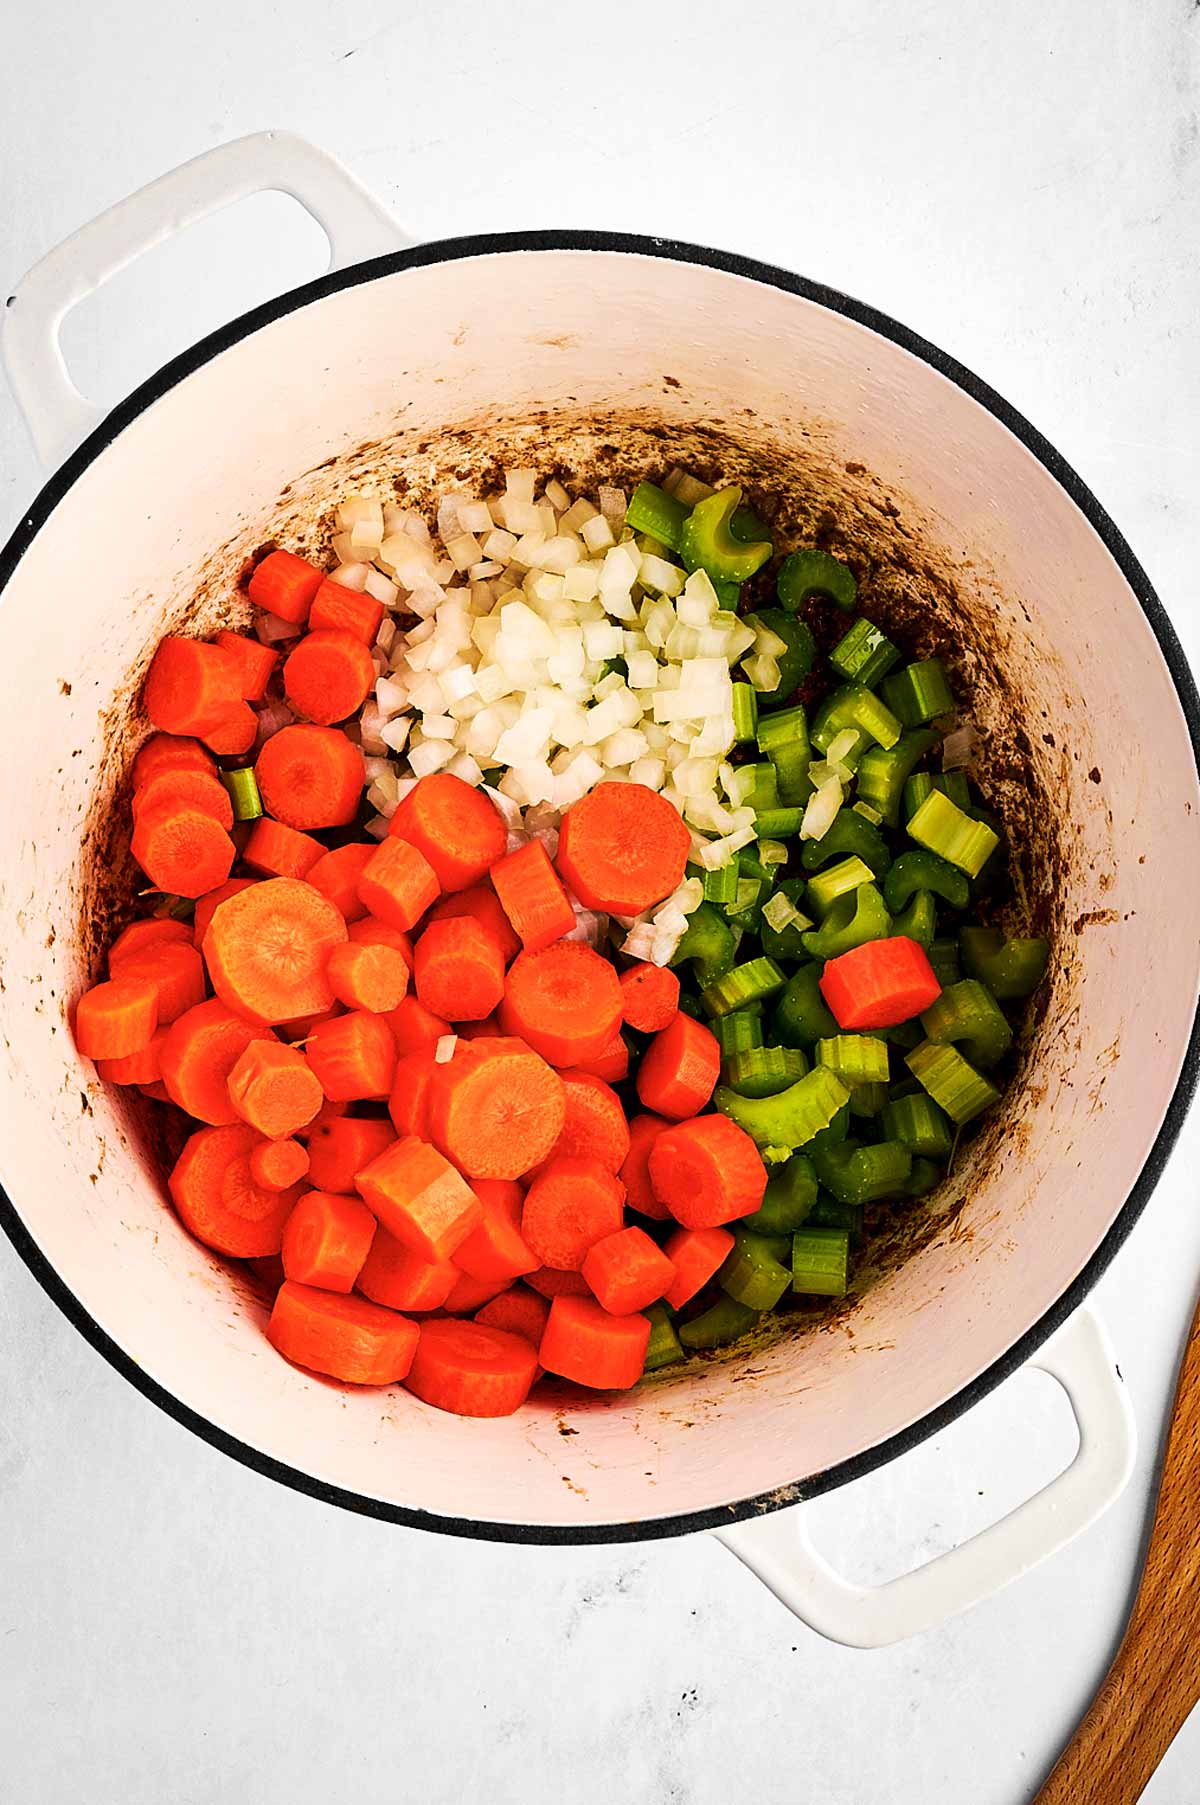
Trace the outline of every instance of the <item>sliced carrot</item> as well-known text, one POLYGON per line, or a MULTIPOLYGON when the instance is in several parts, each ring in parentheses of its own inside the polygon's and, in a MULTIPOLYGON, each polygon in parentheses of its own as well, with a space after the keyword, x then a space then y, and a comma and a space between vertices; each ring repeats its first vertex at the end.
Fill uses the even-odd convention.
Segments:
POLYGON ((456 1021, 480 1021, 493 1013, 505 994, 505 970, 500 943, 471 915, 429 924, 414 945, 414 982, 419 999, 430 1011, 456 1021))
POLYGON ((450 1062, 436 1066, 431 1080, 429 1110, 431 1137, 468 1177, 517 1178, 544 1160, 559 1137, 565 1118, 565 1091, 561 1080, 548 1064, 519 1040, 485 1038, 458 1042, 450 1062))
POLYGON ((347 934, 351 943, 365 945, 382 945, 390 947, 400 953, 411 973, 414 962, 411 941, 405 933, 367 914, 360 920, 350 921, 347 934))
POLYGON ((485 881, 441 897, 429 912, 428 923, 471 915, 500 943, 504 963, 506 967, 521 949, 521 944, 494 890, 485 881))
POLYGON ((277 1031, 280 1037, 291 1044, 303 1046, 313 1032, 327 1023, 338 1018, 345 1013, 344 1006, 335 1001, 328 1010, 315 1013, 277 1025, 277 1031))
POLYGON ((377 1303, 401 1310, 428 1311, 441 1308, 461 1276, 457 1267, 449 1259, 430 1263, 393 1236, 380 1222, 357 1280, 357 1289, 377 1303))
POLYGON ((106 1081, 118 1084, 148 1086, 161 1080, 161 1060, 166 1031, 160 1027, 145 1047, 133 1053, 115 1059, 96 1059, 97 1076, 106 1081))
POLYGON ((250 1156, 250 1170, 253 1181, 260 1189, 278 1191, 287 1189, 299 1183, 309 1171, 310 1159, 308 1151, 300 1141, 289 1137, 276 1140, 263 1140, 256 1144, 250 1156))
POLYGON ((171 1103, 170 1095, 162 1081, 151 1083, 139 1083, 138 1088, 143 1095, 153 1100, 165 1103, 171 1103))
POLYGON ((488 797, 452 773, 438 772, 422 777, 400 803, 389 824, 389 835, 411 844, 423 854, 436 875, 441 889, 448 892, 461 891, 478 882, 506 850, 508 833, 499 811, 488 797))
POLYGON ((127 926, 113 943, 108 952, 109 975, 115 975, 117 967, 129 957, 159 943, 193 944, 192 927, 186 922, 169 917, 152 917, 133 921, 127 926))
POLYGON ((366 916, 366 907, 358 895, 357 885, 363 869, 377 849, 377 842, 351 843, 323 853, 307 873, 307 880, 323 893, 339 910, 349 924, 366 916))
MULTIPOLYGON (((302 1130, 298 1133, 297 1138, 311 1145, 313 1138, 321 1131, 331 1124, 344 1118, 348 1113, 349 1105, 344 1102, 327 1099, 315 1118, 302 1130)), ((338 1188, 325 1182, 320 1188, 330 1189, 338 1188)))
POLYGON ((266 1137, 276 1139, 291 1136, 313 1119, 324 1100, 321 1085, 302 1052, 270 1038, 251 1042, 238 1057, 230 1071, 228 1081, 230 1101, 239 1116, 266 1137))
POLYGON ((682 881, 691 846, 691 838, 677 810, 662 796, 639 783, 601 783, 568 809, 561 822, 557 858, 557 869, 571 892, 588 909, 634 917, 673 892, 682 881))
POLYGON ((388 1120, 342 1116, 310 1125, 307 1135, 310 1182, 319 1190, 350 1194, 354 1192, 356 1175, 396 1139, 388 1120))
POLYGON ((421 1325, 418 1347, 406 1380, 406 1387, 426 1404, 466 1417, 495 1418, 513 1414, 524 1402, 537 1373, 537 1354, 526 1338, 474 1322, 434 1319, 421 1325))
POLYGON ((533 1288, 536 1293, 548 1299, 565 1295, 592 1297, 590 1289, 580 1272, 563 1270, 550 1267, 544 1267, 524 1276, 524 1282, 533 1288))
POLYGON ((660 1134, 671 1125, 666 1118, 652 1114, 638 1114, 628 1119, 630 1146, 628 1154, 618 1173, 626 1187, 626 1202, 629 1207, 652 1219, 667 1220, 671 1214, 654 1194, 649 1175, 649 1159, 651 1151, 660 1134))
POLYGON ((438 880, 431 866, 418 849, 401 840, 385 840, 375 849, 359 877, 357 888, 359 898, 369 912, 394 928, 404 931, 411 929, 439 894, 438 880))
POLYGON ((516 1285, 483 1306, 476 1314, 474 1320, 488 1326, 524 1336, 536 1350, 539 1345, 549 1313, 549 1302, 523 1285, 516 1285))
POLYGON ((386 1018, 400 1058, 412 1053, 432 1050, 437 1041, 453 1032, 451 1024, 442 1018, 435 1016, 410 992, 401 1001, 396 1008, 388 1012, 386 1018))
POLYGON ((240 702, 217 717, 199 733, 206 746, 220 757, 242 756, 253 747, 257 734, 257 718, 247 702, 240 702))
POLYGON ((345 922, 333 905, 304 882, 289 878, 268 879, 227 899, 216 908, 204 939, 203 952, 214 989, 230 1007, 263 1024, 291 1021, 328 1010, 335 1001, 325 973, 329 952, 347 939, 345 922))
POLYGON ((496 1015, 490 1015, 479 1020, 457 1024, 455 1031, 459 1039, 470 1040, 480 1038, 503 1038, 502 1032, 496 1015))
POLYGON ((278 652, 254 638, 223 629, 215 637, 216 645, 233 657, 238 665, 242 700, 250 702, 262 702, 271 676, 278 662, 278 652))
POLYGON ((435 1062, 431 1048, 406 1054, 397 1060, 388 1104, 389 1114, 398 1134, 429 1138, 429 1111, 430 1089, 435 1068, 435 1062))
POLYGON ((353 1101, 387 1097, 391 1089, 397 1057, 396 1046, 387 1021, 362 1009, 346 1013, 314 1029, 306 1040, 307 1059, 326 1096, 336 1100, 353 1101))
POLYGON ((308 624, 310 631, 335 630, 348 632, 370 647, 376 640, 384 613, 383 605, 369 594, 352 591, 327 577, 317 591, 309 611, 308 624))
POLYGON ((678 1011, 680 988, 679 978, 669 968, 642 961, 630 967, 620 977, 624 1020, 632 1028, 640 1032, 657 1033, 668 1027, 678 1011))
POLYGON ((416 1325, 403 1316, 360 1297, 342 1295, 288 1280, 278 1290, 266 1331, 269 1341, 292 1363, 346 1383, 381 1386, 406 1378, 415 1352, 419 1333, 416 1325))
POLYGON ((250 1258, 245 1264, 272 1298, 284 1281, 282 1261, 278 1254, 250 1258))
POLYGON ((131 842, 132 854, 155 887, 169 893, 194 899, 227 879, 236 851, 231 837, 210 814, 188 802, 166 802, 142 815, 135 825, 131 842))
POLYGON ((298 1187, 281 1192, 263 1190, 254 1183, 250 1169, 250 1158, 258 1138, 251 1127, 241 1125, 205 1127, 190 1136, 169 1178, 168 1187, 182 1222, 197 1239, 222 1254, 245 1258, 279 1253, 284 1226, 298 1195, 298 1187))
POLYGON ((377 1226, 374 1216, 360 1198, 310 1189, 298 1199, 284 1226, 281 1251, 285 1278, 340 1294, 352 1291, 369 1251, 377 1226))
POLYGON ((437 1262, 450 1258, 481 1217, 483 1207, 464 1179, 436 1148, 412 1135, 394 1143, 356 1175, 356 1189, 388 1231, 428 1262, 437 1262))
POLYGON ((603 1050, 593 1058, 579 1062, 573 1069, 586 1072, 611 1084, 620 1082, 627 1078, 629 1070, 629 1047, 619 1030, 612 1037, 603 1050))
POLYGON ((242 855, 244 861, 251 869, 264 876, 304 879, 327 854, 319 840, 264 815, 254 823, 242 855))
POLYGON ((122 975, 96 985, 84 993, 77 1003, 74 1032, 76 1045, 80 1054, 93 1059, 121 1059, 148 1048, 158 1024, 158 987, 152 978, 122 975))
POLYGON ((569 896, 557 875, 542 843, 535 839, 502 858, 490 869, 491 882, 508 919, 526 951, 537 952, 573 931, 576 920, 569 896))
POLYGON ((349 942, 333 949, 327 967, 327 974, 335 996, 349 1007, 377 1014, 386 1014, 398 1006, 408 990, 409 969, 401 954, 392 948, 384 945, 367 946, 349 942))
POLYGON ((624 1187, 616 1177, 596 1161, 563 1157, 552 1162, 534 1179, 527 1194, 522 1215, 522 1237, 542 1265, 578 1271, 593 1244, 623 1227, 624 1187))
POLYGON ((193 918, 194 943, 201 948, 213 913, 220 903, 241 890, 251 887, 257 880, 249 878, 230 878, 196 900, 193 918))
POLYGON ((672 1309, 678 1309, 688 1302, 711 1280, 734 1246, 734 1235, 720 1226, 695 1229, 677 1228, 665 1243, 664 1251, 674 1267, 674 1278, 662 1296, 672 1309))
POLYGON ((642 1374, 651 1327, 649 1319, 640 1313, 613 1315, 590 1297, 561 1296, 554 1298, 537 1357, 546 1370, 594 1389, 626 1389, 637 1383, 642 1374))
POLYGON ((160 641, 146 678, 143 700, 151 722, 160 731, 206 739, 214 724, 233 714, 242 704, 239 665, 230 654, 201 640, 169 636, 160 641))
POLYGON ((720 1049, 715 1037, 707 1028, 683 1012, 678 1012, 668 1027, 656 1036, 643 1057, 637 1076, 637 1095, 648 1110, 676 1121, 694 1115, 710 1101, 720 1071, 720 1049))
POLYGON ((515 1282, 513 1278, 497 1279, 479 1279, 460 1271, 454 1287, 447 1298, 444 1308, 448 1313, 462 1315, 473 1315, 480 1307, 508 1290, 515 1282))
POLYGON ((156 985, 158 1000, 158 1022, 160 1027, 168 1026, 187 1010, 204 1000, 206 989, 204 965, 199 953, 192 945, 174 940, 157 940, 131 953, 118 962, 118 975, 122 977, 148 979, 156 985))
POLYGON ((520 1228, 524 1199, 524 1187, 515 1180, 476 1178, 470 1181, 472 1188, 485 1206, 492 1205, 503 1213, 515 1228, 520 1228))
POLYGON ((213 757, 196 739, 165 733, 155 733, 143 743, 134 760, 131 775, 132 786, 135 790, 145 785, 154 777, 168 771, 194 770, 216 777, 216 766, 213 757))
POLYGON ((194 1118, 215 1126, 233 1124, 239 1119, 227 1093, 229 1072, 249 1044, 269 1037, 267 1031, 230 1010, 219 998, 210 999, 186 1011, 168 1028, 161 1052, 161 1077, 173 1102, 194 1118))
POLYGON ((285 550, 275 550, 258 563, 249 579, 248 590, 250 599, 257 607, 297 626, 302 626, 308 617, 312 602, 325 579, 324 572, 300 556, 285 550))
POLYGON ((338 629, 308 632, 289 654, 283 665, 284 691, 291 708, 314 723, 327 726, 344 721, 356 713, 375 684, 376 672, 369 648, 355 635, 338 629))
POLYGON ((751 1136, 726 1116, 714 1113, 673 1125, 658 1137, 649 1155, 649 1174, 655 1194, 682 1226, 695 1229, 719 1226, 754 1212, 760 1207, 767 1180, 766 1168, 751 1136))
POLYGON ((294 723, 280 729, 267 740, 258 755, 255 771, 264 807, 276 819, 301 831, 345 825, 354 820, 365 779, 362 752, 341 731, 333 728, 294 723))
POLYGON ((899 1025, 930 1007, 942 991, 924 948, 907 936, 894 935, 881 940, 868 942, 827 962, 818 983, 822 996, 841 1029, 868 1030, 899 1025))
POLYGON ((675 1269, 670 1259, 640 1227, 629 1225, 597 1242, 588 1250, 581 1271, 600 1304, 612 1314, 623 1315, 644 1308, 664 1296, 675 1276, 675 1269))
POLYGON ((228 791, 218 779, 198 770, 161 771, 134 792, 131 803, 132 818, 135 823, 153 808, 178 801, 192 804, 211 816, 228 832, 233 828, 233 805, 228 791))
POLYGON ((553 1159, 562 1156, 593 1159, 614 1173, 619 1173, 629 1154, 630 1134, 622 1104, 609 1085, 589 1073, 568 1068, 561 1072, 566 1098, 566 1116, 562 1132, 549 1157, 553 1159))
POLYGON ((621 988, 612 965, 584 943, 562 941, 535 953, 521 952, 507 972, 500 1019, 507 1034, 521 1038, 551 1064, 560 1067, 579 1066, 601 1053, 618 1029, 621 1017, 621 988))
MULTIPOLYGON (((496 1181, 477 1180, 473 1186, 482 1206, 481 1220, 455 1251, 454 1262, 463 1272, 477 1279, 490 1281, 511 1279, 538 1268, 543 1262, 529 1250, 505 1201, 487 1193, 484 1187, 496 1181)), ((518 1208, 520 1204, 519 1187, 512 1187, 518 1191, 518 1208)))

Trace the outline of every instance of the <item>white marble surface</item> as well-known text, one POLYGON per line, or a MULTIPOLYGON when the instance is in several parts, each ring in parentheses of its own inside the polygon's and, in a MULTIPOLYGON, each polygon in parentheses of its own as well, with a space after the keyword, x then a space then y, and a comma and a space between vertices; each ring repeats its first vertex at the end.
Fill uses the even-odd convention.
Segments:
MULTIPOLYGON (((1015 1805, 1029 1798, 1108 1659, 1130 1591, 1160 1428, 1200 1263, 1195 1117, 1139 1227, 1097 1291, 1134 1396, 1143 1440, 1135 1481, 1119 1506, 1073 1548, 971 1616, 899 1649, 868 1656, 821 1644, 707 1538, 613 1549, 541 1550, 443 1541, 345 1516, 276 1487, 219 1456, 145 1403, 76 1337, 6 1246, 0 1256, 0 1791, 14 1805, 214 1805, 353 1798, 360 1805, 573 1799, 580 1805, 724 1805, 730 1798, 846 1805, 1015 1805)), ((0 115, 0 286, 104 205, 202 148, 265 125, 292 128, 335 151, 423 238, 501 227, 593 224, 713 242, 792 266, 884 307, 972 365, 1036 421, 1095 489, 1143 559, 1194 659, 1200 651, 1194 557, 1200 366, 1196 350, 1199 12, 1192 0, 1012 0, 992 9, 937 0, 746 6, 445 4, 427 11, 369 0, 64 4, 26 11, 5 44, 7 102, 0 115)), ((919 1453, 817 1505, 822 1541, 858 1576, 892 1574, 998 1513, 1070 1457, 1069 1415, 1050 1382, 1025 1374, 919 1453)), ((107 399, 222 317, 316 269, 315 233, 287 204, 259 200, 128 275, 69 324, 67 347, 85 385, 107 399)), ((0 527, 9 530, 40 478, 8 395, 0 397, 0 527)), ((1188 1725, 1145 1795, 1151 1805, 1194 1805, 1200 1722, 1188 1725)))

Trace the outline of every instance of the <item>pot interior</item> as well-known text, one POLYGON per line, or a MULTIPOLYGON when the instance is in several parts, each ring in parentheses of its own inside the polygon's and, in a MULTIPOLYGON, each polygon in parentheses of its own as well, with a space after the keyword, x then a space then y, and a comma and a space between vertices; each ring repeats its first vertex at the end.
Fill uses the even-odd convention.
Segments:
POLYGON ((583 1531, 802 1495, 804 1483, 920 1421, 985 1372, 1052 1307, 1102 1242, 1142 1172, 1176 1088, 1195 1012, 1200 921, 1196 770, 1187 724, 1158 639, 1103 537, 1023 439, 935 364, 850 313, 744 273, 644 251, 496 247, 407 255, 226 342, 128 418, 51 505, 8 580, 0 622, 9 704, 0 720, 6 869, 0 887, 0 1177, 31 1238, 90 1316, 166 1393, 262 1456, 384 1505, 482 1523, 583 1531), (984 737, 980 782, 1013 835, 1011 928, 1049 932, 1055 956, 1008 1098, 944 1186, 873 1241, 846 1303, 660 1376, 626 1398, 588 1400, 546 1387, 512 1420, 472 1423, 429 1410, 403 1391, 346 1391, 287 1366, 261 1337, 266 1306, 251 1282, 189 1239, 166 1204, 154 1125, 74 1054, 67 1017, 136 887, 127 847, 127 770, 143 735, 137 689, 159 636, 245 619, 237 575, 264 542, 323 552, 330 510, 348 488, 366 486, 424 501, 449 483, 483 487, 513 461, 582 488, 685 467, 748 485, 784 540, 816 541, 852 561, 866 610, 903 633, 906 649, 946 654, 984 737))

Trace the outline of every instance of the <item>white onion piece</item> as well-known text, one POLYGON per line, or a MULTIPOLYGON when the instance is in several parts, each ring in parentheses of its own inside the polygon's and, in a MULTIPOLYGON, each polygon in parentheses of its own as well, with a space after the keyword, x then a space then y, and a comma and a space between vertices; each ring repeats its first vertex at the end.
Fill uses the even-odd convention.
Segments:
POLYGON ((452 1034, 439 1037, 435 1043, 434 1056, 434 1062, 440 1065, 449 1063, 453 1058, 457 1043, 457 1036, 452 1034))
POLYGON ((800 828, 800 837, 804 839, 821 840, 829 830, 841 809, 844 797, 840 783, 834 779, 819 786, 808 800, 800 828))
POLYGON ((942 748, 942 771, 960 770, 968 766, 974 758, 981 742, 980 735, 972 723, 964 721, 946 736, 942 748))

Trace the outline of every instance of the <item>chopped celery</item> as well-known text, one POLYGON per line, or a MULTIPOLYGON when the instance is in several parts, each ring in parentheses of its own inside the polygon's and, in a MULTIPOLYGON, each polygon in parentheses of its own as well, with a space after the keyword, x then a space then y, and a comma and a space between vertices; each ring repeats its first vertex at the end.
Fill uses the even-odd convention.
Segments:
POLYGON ((744 625, 753 629, 762 625, 784 642, 785 651, 776 655, 780 674, 778 683, 773 690, 760 692, 758 698, 760 706, 790 695, 811 671, 816 658, 816 646, 811 631, 804 622, 778 608, 768 607, 744 618, 744 625))
POLYGON ((977 980, 968 978, 950 985, 920 1017, 929 1041, 937 1043, 959 1043, 973 1065, 987 1068, 1002 1057, 1012 1043, 1012 1029, 990 992, 977 980))
POLYGON ((817 1064, 830 1068, 849 1087, 870 1084, 886 1084, 889 1076, 889 1064, 887 1042, 868 1034, 844 1033, 818 1042, 816 1050, 817 1064))
POLYGON ((802 744, 798 740, 774 747, 768 754, 776 773, 779 800, 782 806, 793 807, 804 805, 814 789, 809 774, 811 759, 807 740, 802 744))
POLYGON ((730 970, 733 964, 736 944, 729 924, 711 904, 703 902, 688 916, 688 925, 670 961, 672 966, 691 962, 696 979, 701 986, 706 986, 730 970))
POLYGON ((859 618, 830 653, 829 660, 834 669, 848 681, 874 688, 898 661, 900 655, 897 649, 880 629, 865 618, 859 618))
POLYGON ((955 703, 940 659, 930 658, 909 664, 902 670, 886 678, 882 686, 888 706, 906 727, 918 727, 952 711, 955 703))
POLYGON ((877 881, 885 878, 892 861, 887 845, 879 829, 853 810, 842 809, 820 841, 805 841, 800 856, 801 865, 808 872, 818 872, 835 857, 854 855, 869 867, 877 881))
POLYGON ((799 1293, 835 1297, 845 1296, 848 1286, 849 1254, 849 1232, 844 1228, 812 1228, 804 1227, 793 1236, 792 1277, 793 1289, 799 1293))
POLYGON ((828 1191, 820 1191, 816 1204, 805 1226, 815 1228, 833 1228, 847 1231, 852 1243, 861 1237, 865 1212, 862 1204, 848 1204, 834 1197, 828 1191))
POLYGON ((690 572, 702 568, 715 581, 744 583, 771 558, 773 547, 769 540, 747 541, 737 537, 731 529, 732 517, 740 505, 742 492, 738 486, 729 486, 697 503, 681 526, 679 551, 685 566, 690 572))
POLYGON ((845 684, 827 698, 815 715, 810 728, 810 743, 821 752, 826 752, 838 734, 847 729, 854 729, 874 740, 885 749, 893 748, 901 738, 902 726, 900 721, 871 690, 860 684, 845 684))
POLYGON ((625 520, 635 533, 647 533, 677 554, 681 548, 683 530, 689 511, 685 504, 652 483, 643 480, 635 488, 627 506, 625 520))
POLYGON ((899 1142, 885 1141, 865 1146, 850 1138, 839 1145, 819 1149, 813 1153, 813 1163, 820 1183, 842 1202, 849 1204, 864 1204, 897 1194, 909 1177, 912 1157, 910 1149, 899 1142))
POLYGON ((739 1227, 734 1232, 734 1245, 716 1275, 716 1282, 725 1293, 739 1303, 759 1311, 773 1308, 788 1288, 792 1278, 790 1264, 783 1263, 790 1253, 790 1241, 786 1238, 766 1237, 739 1227))
POLYGON ((893 917, 891 932, 893 936, 901 936, 914 940, 927 951, 932 943, 936 932, 936 904, 928 891, 918 891, 906 908, 893 917))
POLYGON ((883 885, 884 897, 890 911, 897 914, 918 891, 932 892, 956 909, 966 909, 969 899, 969 887, 963 872, 933 852, 918 850, 901 853, 893 862, 883 885))
POLYGON ((732 705, 735 743, 744 743, 754 740, 758 724, 757 694, 751 683, 737 682, 732 685, 732 705))
POLYGON ((714 1016, 724 1015, 766 998, 783 989, 785 982, 784 974, 771 958, 761 956, 740 966, 736 966, 705 987, 702 993, 702 1000, 707 1010, 714 1016))
POLYGON ((953 1143, 953 1136, 946 1113, 924 1091, 890 1100, 881 1113, 881 1126, 887 1138, 910 1148, 914 1155, 931 1156, 944 1159, 949 1156, 953 1143))
POLYGON ((905 784, 919 760, 937 743, 937 735, 929 728, 906 731, 891 748, 873 747, 864 754, 858 768, 856 786, 858 799, 878 809, 889 828, 898 826, 902 796, 905 784))
POLYGON ((888 937, 891 930, 891 920, 880 892, 874 884, 864 883, 837 900, 819 929, 805 933, 802 938, 805 950, 812 958, 829 960, 871 940, 888 937))
POLYGON ((764 1039, 761 1007, 752 1005, 716 1019, 712 1026, 724 1059, 763 1045, 764 1039))
POLYGON ((790 1156, 784 1165, 774 1170, 768 1179, 760 1209, 742 1219, 740 1226, 764 1234, 791 1233, 805 1222, 817 1199, 817 1182, 811 1159, 806 1155, 797 1153, 790 1156))
POLYGON ((1005 938, 997 929, 969 927, 961 930, 959 938, 963 965, 970 975, 985 984, 995 997, 1006 1000, 1023 998, 1031 994, 1044 977, 1049 957, 1049 942, 1038 938, 1005 938))
POLYGON ((684 1351, 666 1306, 659 1301, 650 1305, 641 1312, 651 1322, 651 1331, 646 1351, 643 1370, 648 1373, 685 1358, 684 1351))
POLYGON ((856 855, 851 855, 813 876, 808 882, 806 898, 813 912, 820 920, 824 920, 838 899, 863 885, 873 883, 874 874, 869 866, 856 855))
MULTIPOLYGON (((803 935, 813 924, 800 908, 805 889, 804 880, 799 878, 784 878, 776 886, 771 902, 764 911, 759 931, 763 951, 778 961, 783 959, 796 960, 804 958, 803 935), (771 919, 771 906, 779 899, 796 912, 782 928, 776 928, 771 919)), ((777 918, 781 911, 775 909, 777 918)))
POLYGON ((944 988, 957 981, 961 976, 957 944, 954 940, 935 938, 926 949, 932 969, 940 985, 944 988))
POLYGON ((923 1197, 933 1190, 945 1175, 945 1168, 926 1157, 914 1157, 909 1178, 904 1188, 904 1195, 913 1198, 923 1197))
POLYGON ((955 1123, 961 1126, 998 1101, 1001 1093, 950 1044, 937 1044, 927 1040, 906 1056, 906 1064, 923 1087, 955 1123))
POLYGON ((766 1047, 758 1046, 732 1053, 723 1061, 723 1073, 729 1087, 744 1097, 759 1098, 775 1095, 806 1075, 809 1069, 809 1062, 803 1050, 779 1046, 766 1047))
POLYGON ((852 1091, 849 1106, 852 1115, 864 1119, 872 1119, 880 1114, 888 1099, 889 1089, 887 1084, 881 1082, 857 1084, 852 1091))
POLYGON ((768 761, 739 767, 738 784, 740 792, 740 804, 758 811, 770 810, 778 806, 778 781, 774 765, 768 761))
POLYGON ((743 1098, 725 1086, 718 1086, 714 1095, 714 1106, 746 1131, 760 1148, 769 1146, 794 1149, 803 1146, 832 1123, 849 1098, 848 1089, 826 1068, 817 1067, 789 1088, 771 1097, 759 1099, 743 1098))
POLYGON ((677 1332, 682 1346, 687 1350, 707 1350, 726 1346, 737 1340, 758 1321, 761 1311, 737 1302, 727 1295, 721 1297, 705 1312, 679 1325, 677 1332))
POLYGON ((264 814, 255 772, 251 767, 231 770, 221 770, 219 776, 232 801, 235 822, 246 822, 258 819, 264 814))
POLYGON ((813 595, 829 596, 842 610, 849 611, 855 606, 857 591, 856 579, 849 567, 829 554, 812 548, 793 551, 782 560, 777 576, 777 594, 782 608, 794 613, 807 598, 813 595))
POLYGON ((925 772, 917 773, 908 779, 904 786, 903 799, 904 819, 908 819, 932 790, 939 790, 965 811, 969 811, 971 805, 970 788, 966 776, 960 771, 953 771, 936 775, 925 772))
POLYGON ((787 1045, 810 1047, 821 1039, 836 1036, 839 1030, 837 1022, 825 1003, 819 988, 822 966, 818 962, 803 966, 792 974, 777 1002, 772 1019, 773 1034, 787 1045))
POLYGON ((725 905, 736 898, 739 878, 739 859, 736 853, 728 865, 712 870, 706 870, 703 874, 703 896, 705 901, 717 905, 725 905))
POLYGON ((974 878, 978 876, 989 857, 999 843, 999 837, 985 822, 972 819, 940 792, 932 790, 908 822, 908 833, 918 843, 974 878))
POLYGON ((802 807, 780 807, 756 811, 754 827, 756 836, 760 838, 777 838, 784 839, 795 836, 799 831, 803 815, 802 807))
POLYGON ((774 751, 786 746, 802 746, 807 754, 809 750, 806 709, 798 704, 788 708, 773 711, 759 718, 756 734, 756 741, 760 751, 769 755, 774 751))

